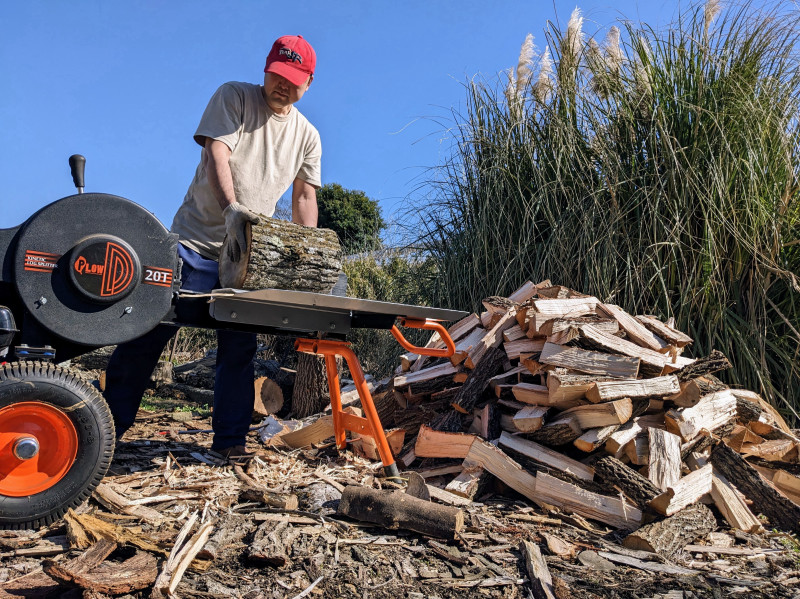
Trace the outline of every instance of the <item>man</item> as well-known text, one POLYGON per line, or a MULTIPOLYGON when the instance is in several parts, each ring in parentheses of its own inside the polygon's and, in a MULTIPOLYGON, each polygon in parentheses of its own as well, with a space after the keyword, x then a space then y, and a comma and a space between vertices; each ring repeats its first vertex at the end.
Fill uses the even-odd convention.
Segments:
MULTIPOLYGON (((174 219, 171 230, 179 235, 179 256, 183 259, 182 289, 204 291, 219 287, 218 262, 224 236, 229 236, 228 257, 237 262, 246 247, 245 227, 249 223, 258 224, 257 214, 272 215, 278 199, 292 185, 292 221, 309 226, 317 226, 316 189, 321 186, 320 166, 321 146, 318 132, 294 106, 302 97, 312 82, 316 64, 315 51, 302 36, 284 36, 275 41, 267 58, 263 86, 237 82, 224 83, 212 96, 193 139, 202 146, 201 159, 184 200, 174 219)), ((257 348, 255 334, 221 330, 217 332, 218 344, 212 426, 215 433, 211 449, 226 459, 247 457, 245 445, 254 403, 252 360, 257 348)), ((178 331, 174 326, 161 325, 148 334, 118 347, 112 356, 107 370, 105 397, 113 415, 118 439, 132 425, 150 375, 168 341, 178 331)))

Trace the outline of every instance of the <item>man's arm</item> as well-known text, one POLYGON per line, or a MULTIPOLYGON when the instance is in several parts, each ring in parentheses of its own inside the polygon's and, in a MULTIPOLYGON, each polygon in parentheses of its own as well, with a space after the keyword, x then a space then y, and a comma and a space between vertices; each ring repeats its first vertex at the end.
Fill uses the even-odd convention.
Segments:
POLYGON ((222 210, 236 201, 231 170, 229 162, 231 154, 230 148, 223 142, 210 138, 205 138, 205 145, 207 164, 207 176, 214 195, 222 210))
POLYGON ((294 180, 292 188, 292 222, 299 224, 313 227, 317 227, 318 217, 318 208, 315 187, 298 177, 294 180))
POLYGON ((228 258, 233 262, 238 262, 243 252, 247 252, 247 230, 248 224, 258 224, 259 218, 244 206, 236 202, 232 175, 229 162, 232 150, 224 143, 207 137, 205 143, 207 177, 213 193, 220 206, 225 222, 226 235, 230 238, 227 248, 228 258))

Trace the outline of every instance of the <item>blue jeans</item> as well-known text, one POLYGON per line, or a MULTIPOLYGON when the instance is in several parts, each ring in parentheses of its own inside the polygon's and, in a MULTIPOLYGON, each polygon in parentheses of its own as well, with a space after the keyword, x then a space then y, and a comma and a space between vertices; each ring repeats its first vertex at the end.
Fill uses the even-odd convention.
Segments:
MULTIPOLYGON (((238 445, 244 445, 251 422, 254 402, 254 371, 252 362, 257 348, 256 334, 218 329, 217 334, 218 341, 212 426, 214 433, 212 449, 219 450, 238 445)), ((104 395, 112 414, 118 439, 132 426, 149 379, 168 341, 176 334, 178 326, 161 324, 141 337, 119 345, 111 356, 106 373, 106 389, 104 395)), ((220 287, 217 262, 206 258, 178 243, 178 253, 183 261, 181 276, 183 290, 204 291, 220 287)))

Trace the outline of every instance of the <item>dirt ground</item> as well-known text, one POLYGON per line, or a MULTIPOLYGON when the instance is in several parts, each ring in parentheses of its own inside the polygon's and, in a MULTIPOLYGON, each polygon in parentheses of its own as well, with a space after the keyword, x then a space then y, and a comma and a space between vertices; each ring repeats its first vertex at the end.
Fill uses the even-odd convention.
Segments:
MULTIPOLYGON (((465 510, 465 530, 455 541, 434 540, 412 532, 387 529, 350 520, 336 513, 342 487, 355 484, 378 488, 403 488, 404 484, 383 480, 380 465, 326 444, 303 450, 274 449, 263 445, 253 431, 247 446, 259 455, 244 468, 223 463, 208 452, 212 436, 207 432, 211 424, 206 412, 140 411, 137 423, 117 446, 113 464, 101 487, 117 492, 117 500, 97 493, 65 521, 37 531, 0 531, 0 597, 101 597, 109 595, 57 581, 41 570, 83 554, 76 539, 76 527, 92 536, 93 526, 110 526, 120 545, 105 561, 122 570, 135 552, 151 554, 162 572, 185 524, 196 514, 197 523, 188 535, 196 535, 202 523, 208 523, 208 542, 174 587, 173 597, 300 598, 459 598, 467 597, 522 598, 548 596, 534 591, 520 543, 529 540, 540 547, 552 578, 553 596, 560 598, 646 598, 742 597, 800 598, 800 547, 794 537, 781 533, 748 534, 721 527, 714 539, 696 539, 695 545, 721 545, 717 549, 685 551, 669 562, 655 554, 625 549, 620 543, 625 534, 565 513, 545 513, 497 481, 492 481, 465 510), (261 489, 298 496, 298 509, 273 508, 242 492, 255 482, 261 489)), ((152 584, 115 595, 127 598, 159 597, 152 584)), ((428 467, 458 463, 442 460, 428 467)), ((425 481, 434 486, 440 482, 433 476, 425 481)))

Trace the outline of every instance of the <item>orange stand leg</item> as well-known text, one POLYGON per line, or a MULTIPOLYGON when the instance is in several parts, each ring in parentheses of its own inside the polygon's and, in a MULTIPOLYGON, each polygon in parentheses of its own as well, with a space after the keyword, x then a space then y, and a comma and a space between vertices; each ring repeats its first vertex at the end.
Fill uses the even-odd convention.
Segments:
POLYGON ((357 358, 348 343, 342 341, 298 339, 294 347, 299 351, 324 355, 330 392, 336 444, 342 450, 346 445, 345 431, 347 430, 371 437, 375 440, 384 468, 385 476, 394 477, 399 476, 399 471, 390 449, 361 366, 357 358), (355 384, 366 417, 360 417, 342 412, 340 384, 335 360, 336 356, 342 356, 347 363, 355 384))

